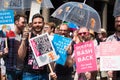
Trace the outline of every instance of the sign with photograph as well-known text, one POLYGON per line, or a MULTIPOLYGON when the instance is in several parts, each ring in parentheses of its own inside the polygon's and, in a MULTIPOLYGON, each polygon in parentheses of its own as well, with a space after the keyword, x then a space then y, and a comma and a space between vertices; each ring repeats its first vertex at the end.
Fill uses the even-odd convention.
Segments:
POLYGON ((67 52, 66 49, 68 46, 68 44, 69 46, 72 41, 72 39, 65 37, 62 36, 57 34, 54 34, 53 41, 52 40, 56 53, 61 57, 55 62, 62 65, 64 65, 65 64, 67 56, 67 52))
POLYGON ((91 71, 97 70, 97 62, 96 64, 97 60, 96 62, 96 57, 94 49, 94 45, 93 41, 90 41, 86 42, 82 43, 82 42, 78 44, 75 44, 74 47, 75 53, 76 67, 77 65, 76 69, 77 73, 81 73, 91 71))
POLYGON ((107 42, 101 42, 100 45, 100 70, 102 71, 115 70, 120 70, 120 61, 119 63, 120 59, 120 52, 119 54, 120 46, 120 42, 118 41, 109 41, 107 42))
POLYGON ((13 31, 14 31, 14 11, 12 10, 0 10, 0 36, 3 37, 7 36, 8 37, 14 37, 15 35, 13 31))
POLYGON ((39 66, 40 67, 54 61, 58 59, 58 56, 56 54, 52 44, 47 33, 41 35, 39 35, 33 38, 32 38, 29 40, 30 44, 31 47, 37 62, 39 66))

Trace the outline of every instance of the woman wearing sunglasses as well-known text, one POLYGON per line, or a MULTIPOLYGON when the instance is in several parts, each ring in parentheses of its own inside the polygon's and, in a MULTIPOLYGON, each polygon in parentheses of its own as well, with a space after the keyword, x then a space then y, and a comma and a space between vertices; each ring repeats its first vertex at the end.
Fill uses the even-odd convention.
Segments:
MULTIPOLYGON (((90 30, 85 27, 79 27, 81 28, 76 31, 75 32, 76 36, 75 34, 73 40, 74 40, 76 44, 82 42, 91 41, 89 40, 94 40, 94 37, 93 39, 94 36, 91 36, 91 34, 90 30)), ((75 76, 75 79, 73 80, 96 80, 97 72, 98 71, 94 71, 90 72, 88 72, 77 74, 76 72, 75 76), (76 74, 78 77, 78 79, 76 79, 76 74)))

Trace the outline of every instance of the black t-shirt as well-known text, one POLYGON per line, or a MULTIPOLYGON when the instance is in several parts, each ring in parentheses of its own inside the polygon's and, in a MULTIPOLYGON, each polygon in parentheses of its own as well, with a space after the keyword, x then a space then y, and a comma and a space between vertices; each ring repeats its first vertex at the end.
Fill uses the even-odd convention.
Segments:
POLYGON ((73 67, 69 67, 58 64, 56 64, 55 71, 57 75, 71 75, 73 70, 73 67))
MULTIPOLYGON (((71 75, 73 71, 73 66, 71 67, 65 66, 58 64, 56 64, 55 69, 56 74, 59 75, 71 75)), ((73 40, 71 44, 72 46, 72 52, 73 54, 74 46, 75 42, 73 40)))

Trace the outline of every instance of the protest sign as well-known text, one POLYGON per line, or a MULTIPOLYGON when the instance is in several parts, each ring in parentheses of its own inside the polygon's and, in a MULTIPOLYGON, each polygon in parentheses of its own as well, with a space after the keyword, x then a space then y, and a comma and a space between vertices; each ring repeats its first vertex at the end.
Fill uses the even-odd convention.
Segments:
POLYGON ((102 71, 115 70, 120 70, 120 61, 119 63, 120 59, 120 55, 119 53, 120 47, 120 42, 118 41, 109 41, 111 42, 107 41, 109 42, 101 42, 100 45, 100 70, 102 71))
POLYGON ((94 45, 93 41, 90 41, 86 42, 82 43, 82 42, 78 44, 75 44, 74 47, 75 53, 76 67, 77 65, 76 69, 77 73, 79 73, 91 71, 97 70, 96 57, 94 49, 94 45))
POLYGON ((52 44, 47 33, 44 34, 40 35, 39 35, 33 38, 32 38, 29 40, 30 44, 31 47, 34 54, 34 55, 39 67, 40 67, 54 61, 58 59, 58 56, 56 54, 52 44))
POLYGON ((14 11, 12 10, 0 10, 0 36, 3 36, 1 37, 6 36, 11 36, 15 35, 13 31, 14 29, 14 11))
POLYGON ((100 46, 98 45, 96 46, 95 47, 96 58, 100 58, 100 46))
POLYGON ((56 53, 61 57, 55 62, 62 65, 64 65, 66 61, 67 55, 66 46, 67 48, 68 44, 69 46, 72 40, 70 38, 64 37, 60 35, 56 34, 54 34, 53 41, 52 40, 56 53))
POLYGON ((32 1, 31 4, 30 12, 29 23, 32 22, 32 16, 37 13, 40 13, 41 6, 41 2, 40 4, 35 1, 32 1))

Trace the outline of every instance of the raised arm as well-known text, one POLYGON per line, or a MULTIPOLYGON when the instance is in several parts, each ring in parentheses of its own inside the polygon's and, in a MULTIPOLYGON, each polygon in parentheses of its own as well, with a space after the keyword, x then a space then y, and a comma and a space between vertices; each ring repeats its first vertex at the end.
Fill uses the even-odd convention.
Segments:
POLYGON ((22 60, 24 60, 25 56, 26 56, 27 48, 27 42, 29 34, 29 32, 28 31, 24 31, 23 33, 23 37, 21 43, 20 47, 19 45, 18 53, 18 57, 22 60))

